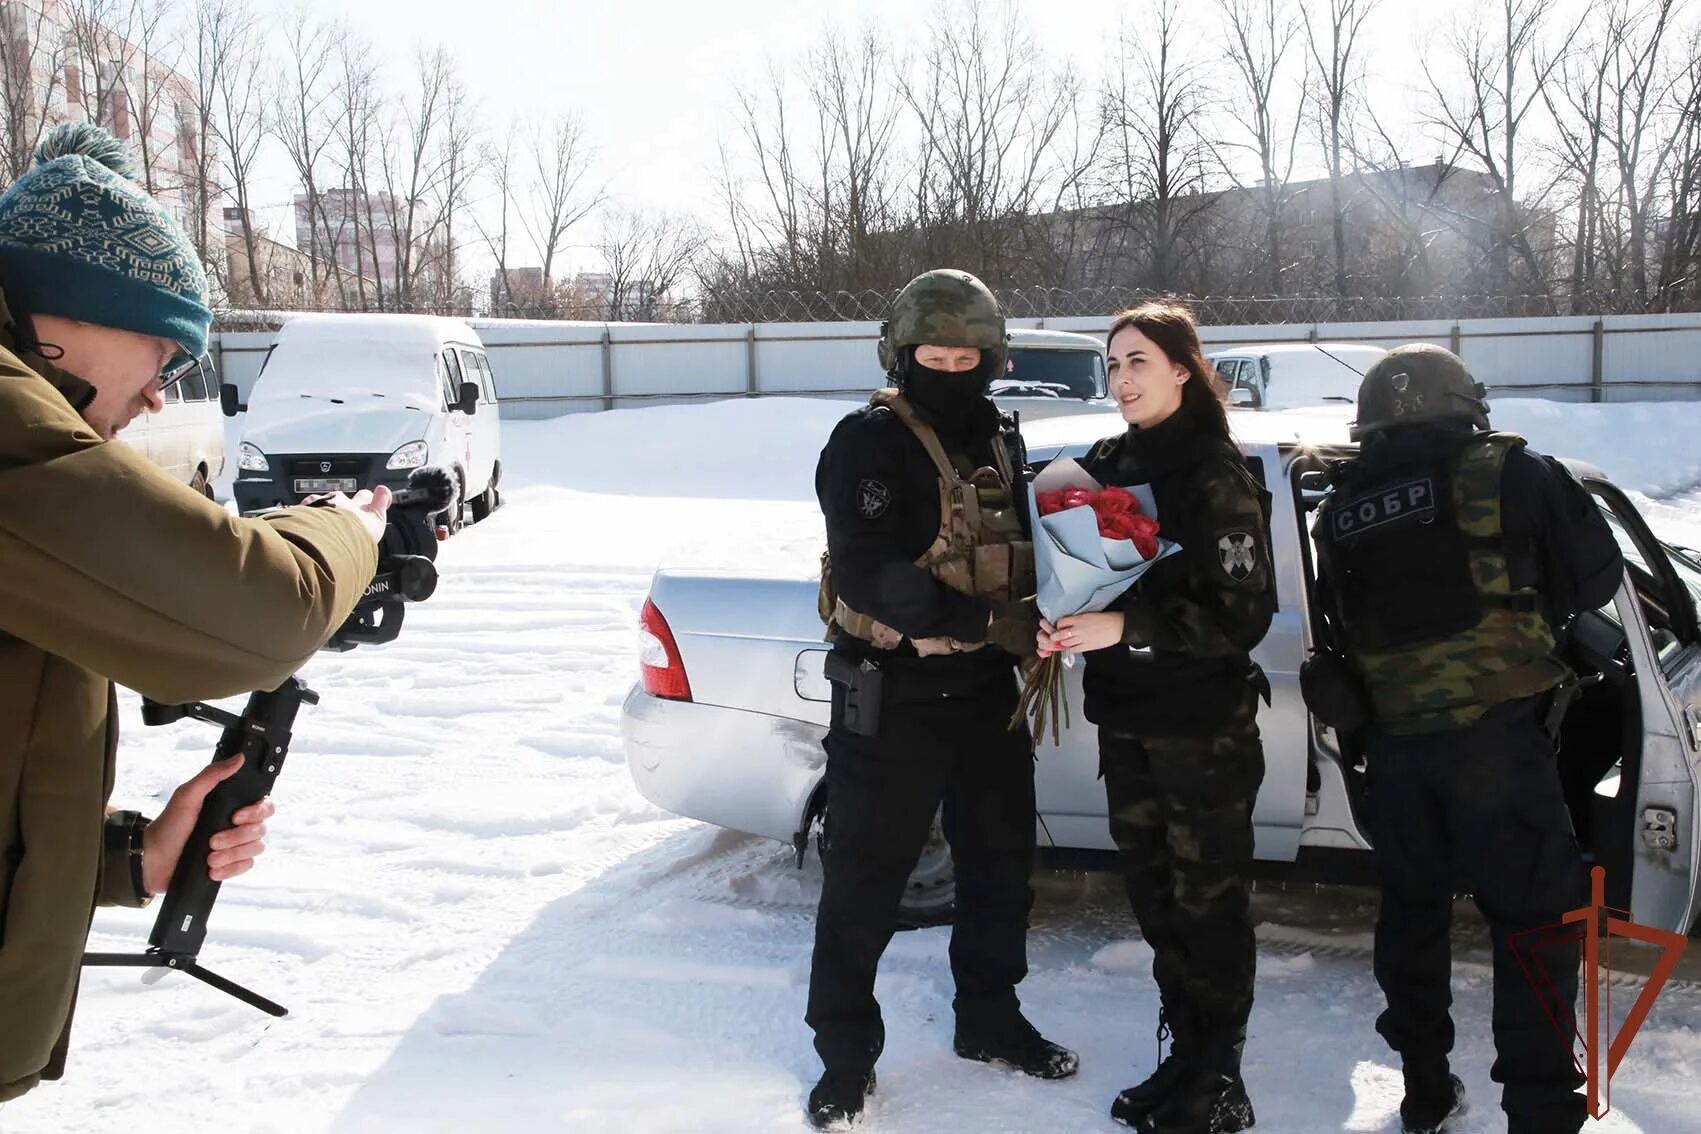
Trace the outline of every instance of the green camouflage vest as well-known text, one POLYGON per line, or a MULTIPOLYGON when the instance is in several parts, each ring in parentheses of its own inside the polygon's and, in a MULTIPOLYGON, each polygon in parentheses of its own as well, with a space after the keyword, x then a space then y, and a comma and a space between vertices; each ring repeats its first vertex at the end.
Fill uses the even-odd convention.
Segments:
MULTIPOLYGON (((952 589, 997 603, 1032 594, 1035 579, 1032 543, 1026 537, 1015 501, 1015 477, 1001 438, 992 443, 995 465, 961 472, 930 425, 920 419, 907 399, 894 388, 875 392, 870 405, 888 408, 917 436, 938 471, 941 520, 938 536, 916 563, 952 589)), ((894 649, 906 639, 899 631, 848 606, 833 588, 830 558, 822 553, 818 612, 827 626, 827 640, 842 632, 884 649, 894 649)), ((965 643, 946 636, 909 640, 918 654, 925 656, 979 650, 986 642, 965 643)))
MULTIPOLYGON (((1522 437, 1504 433, 1481 433, 1466 442, 1453 460, 1450 477, 1451 515, 1468 558, 1468 584, 1475 596, 1474 625, 1447 627, 1439 635, 1401 643, 1398 648, 1379 649, 1355 623, 1348 596, 1339 592, 1340 620, 1354 662, 1368 687, 1376 723, 1389 733, 1406 734, 1454 730, 1472 725, 1493 705, 1542 693, 1566 680, 1570 672, 1557 656, 1552 632, 1542 612, 1541 595, 1533 589, 1512 587, 1502 523, 1501 478, 1508 455, 1525 445, 1522 437)), ((1332 545, 1340 510, 1364 505, 1364 517, 1373 517, 1377 492, 1354 498, 1348 481, 1326 500, 1320 512, 1317 532, 1320 554, 1326 564, 1338 563, 1350 557, 1342 547, 1332 545)), ((1428 539, 1448 539, 1453 534, 1431 529, 1428 539)))

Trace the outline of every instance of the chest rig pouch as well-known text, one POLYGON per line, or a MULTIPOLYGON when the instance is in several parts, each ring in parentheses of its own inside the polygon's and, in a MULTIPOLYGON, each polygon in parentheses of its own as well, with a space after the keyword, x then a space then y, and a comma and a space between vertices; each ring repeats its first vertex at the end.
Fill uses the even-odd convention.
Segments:
MULTIPOLYGON (((933 542, 915 563, 953 590, 997 603, 1021 597, 1032 591, 1034 572, 1032 544, 1024 532, 1016 498, 1015 476, 1001 435, 992 441, 993 465, 975 467, 966 459, 949 455, 931 425, 920 419, 907 399, 896 389, 876 391, 870 404, 889 408, 919 440, 938 472, 940 528, 933 542)), ((831 641, 840 631, 884 649, 896 649, 906 638, 900 631, 849 607, 833 588, 830 558, 823 553, 818 609, 831 641)), ((966 643, 947 637, 908 639, 920 656, 979 650, 985 642, 966 643)))
POLYGON ((1339 622, 1351 654, 1368 687, 1378 722, 1392 732, 1431 731, 1469 725, 1493 704, 1546 691, 1566 678, 1536 590, 1512 586, 1501 506, 1501 478, 1506 460, 1525 443, 1510 433, 1473 434, 1452 450, 1395 452, 1351 462, 1337 473, 1335 494, 1325 507, 1317 535, 1337 593, 1339 622))

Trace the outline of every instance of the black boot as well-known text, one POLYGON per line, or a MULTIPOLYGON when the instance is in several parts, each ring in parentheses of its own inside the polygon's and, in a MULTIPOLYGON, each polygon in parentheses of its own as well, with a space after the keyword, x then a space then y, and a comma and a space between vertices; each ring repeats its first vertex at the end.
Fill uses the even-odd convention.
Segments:
POLYGON ((1003 1064, 1030 1076, 1047 1080, 1067 1078, 1075 1074, 1079 1064, 1076 1053, 1045 1039, 1024 1017, 1018 1013, 1002 1021, 970 1024, 959 1020, 955 1031, 954 1050, 959 1057, 979 1062, 1003 1064))
POLYGON ((1400 1107, 1403 1134, 1439 1134, 1446 1130, 1450 1121, 1466 1113, 1468 1106, 1464 1086, 1458 1077, 1447 1072, 1444 1063, 1440 1069, 1418 1070, 1408 1066, 1405 1071, 1405 1094, 1400 1107))
POLYGON ((1111 1113, 1113 1120, 1132 1126, 1136 1120, 1156 1107, 1183 1081, 1192 1059, 1189 1047, 1192 1037, 1189 1019, 1185 1012, 1172 1012, 1166 1007, 1159 1010, 1158 1045, 1161 1058, 1154 1072, 1142 1082, 1121 1092, 1113 1102, 1111 1113), (1163 1054, 1163 1042, 1167 1035, 1172 1044, 1167 1055, 1163 1054))
POLYGON ((873 1072, 850 1072, 827 1069, 809 1095, 807 1109, 808 1118, 812 1126, 818 1129, 837 1128, 842 1129, 856 1125, 863 1114, 866 1098, 875 1091, 876 1079, 873 1072))
POLYGON ((1193 1065, 1184 1068, 1180 1081, 1155 1107, 1134 1121, 1134 1128, 1144 1134, 1236 1134, 1255 1126, 1256 1119, 1240 1073, 1245 1028, 1228 1030, 1208 1027, 1202 1019, 1194 1022, 1199 1027, 1197 1057, 1193 1065))

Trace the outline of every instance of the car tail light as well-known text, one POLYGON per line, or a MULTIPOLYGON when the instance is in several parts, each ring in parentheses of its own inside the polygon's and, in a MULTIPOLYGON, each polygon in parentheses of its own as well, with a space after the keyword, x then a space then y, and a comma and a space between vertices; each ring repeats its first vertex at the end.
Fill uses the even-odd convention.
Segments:
POLYGON ((643 688, 653 697, 690 702, 692 697, 685 669, 673 635, 664 617, 652 601, 646 599, 641 615, 640 658, 643 688))

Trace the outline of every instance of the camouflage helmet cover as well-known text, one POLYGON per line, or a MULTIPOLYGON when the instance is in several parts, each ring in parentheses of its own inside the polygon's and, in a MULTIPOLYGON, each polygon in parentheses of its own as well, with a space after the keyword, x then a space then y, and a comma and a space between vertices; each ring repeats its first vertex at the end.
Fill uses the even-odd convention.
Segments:
POLYGON ((1472 378, 1463 361, 1451 351, 1430 344, 1419 343, 1400 346, 1374 363, 1364 376, 1358 392, 1357 416, 1350 433, 1355 442, 1392 428, 1449 421, 1466 421, 1483 430, 1489 427, 1486 389, 1472 378))
POLYGON ((894 369, 902 348, 923 345, 979 348, 994 375, 1002 372, 1007 354, 1007 336, 1003 311, 991 290, 975 276, 959 270, 937 269, 914 278, 896 296, 888 319, 882 324, 878 350, 882 368, 889 373, 894 369))

